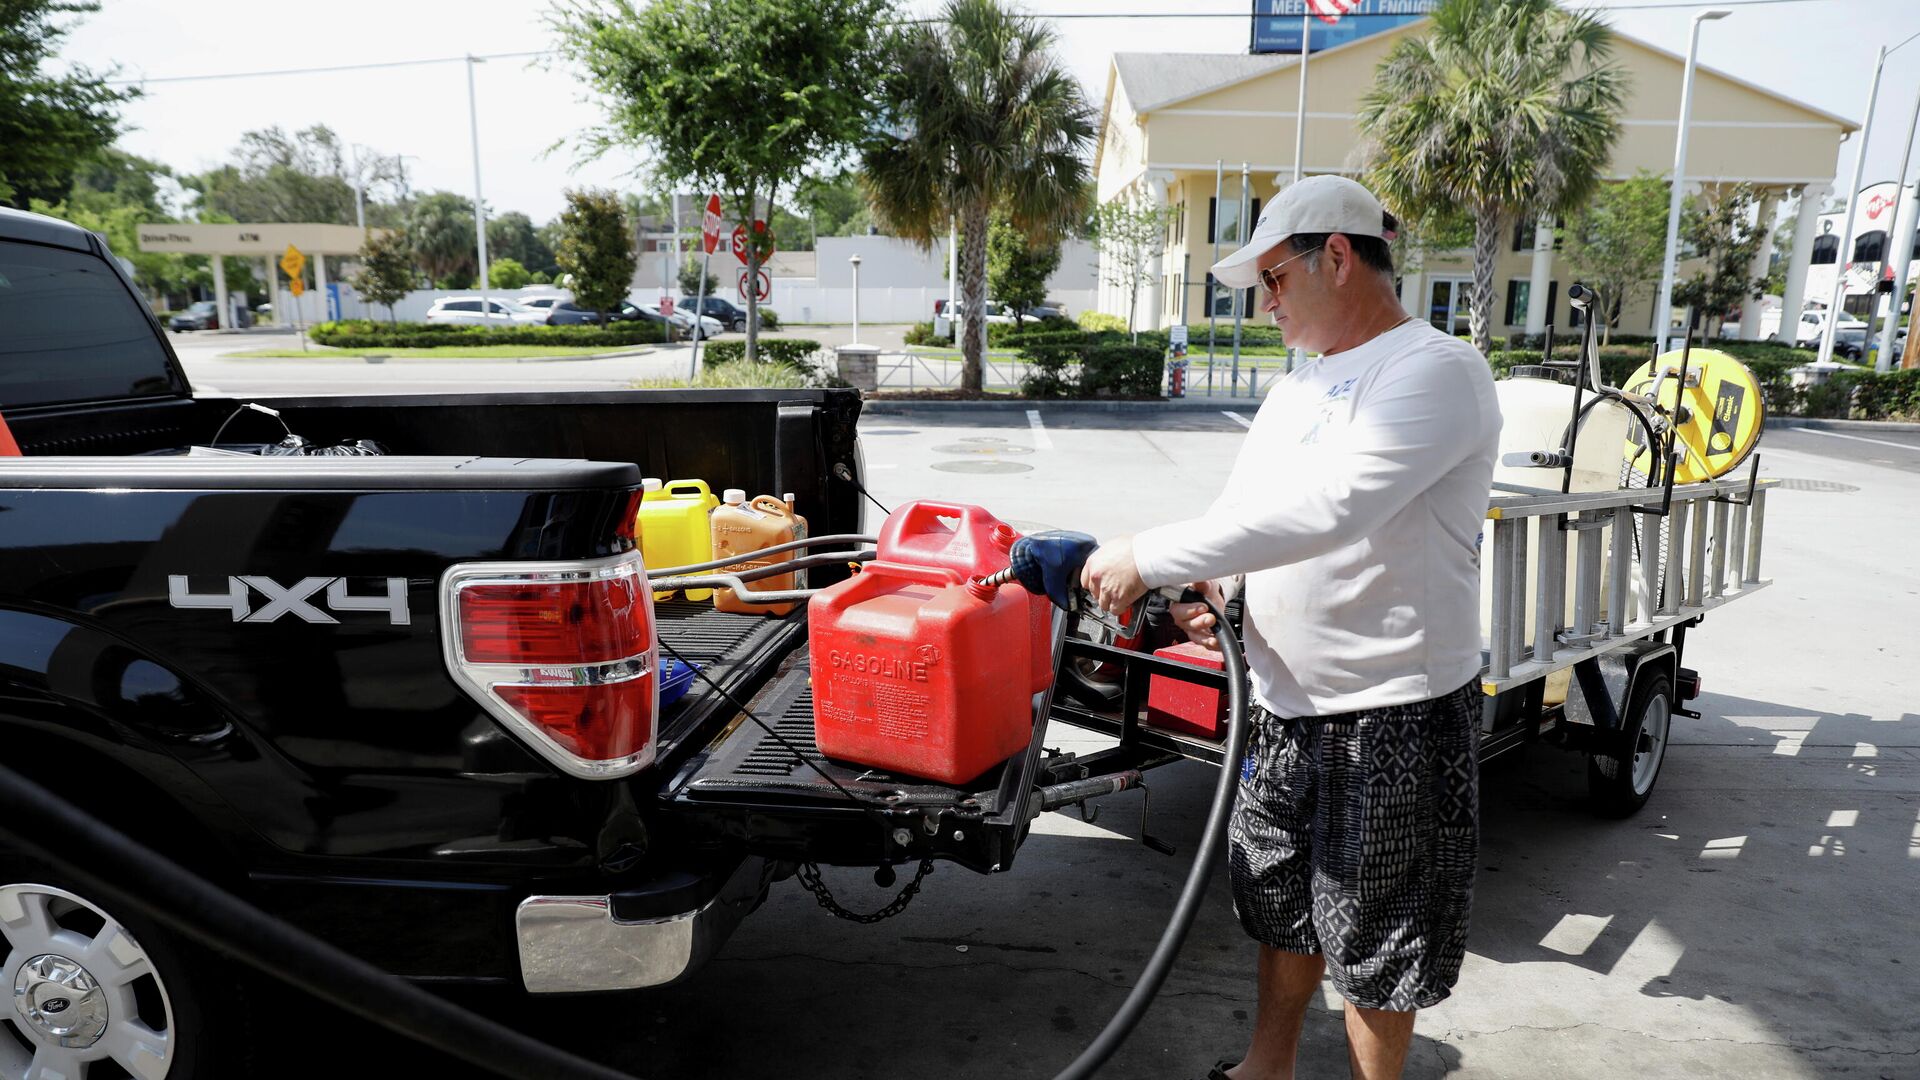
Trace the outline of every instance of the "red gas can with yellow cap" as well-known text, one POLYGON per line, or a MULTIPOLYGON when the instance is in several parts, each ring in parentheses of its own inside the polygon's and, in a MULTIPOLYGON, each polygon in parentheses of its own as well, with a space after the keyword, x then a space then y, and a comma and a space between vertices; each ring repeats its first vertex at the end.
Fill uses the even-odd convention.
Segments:
MULTIPOLYGON (((926 499, 902 505, 889 514, 877 537, 877 560, 892 563, 939 567, 954 570, 968 577, 986 577, 1008 567, 1011 547, 1021 534, 981 507, 926 499)), ((1054 675, 1051 641, 1052 606, 1045 596, 1034 596, 1017 587, 1006 590, 1018 597, 1029 623, 1030 693, 1041 693, 1051 685, 1054 675)), ((1003 660, 1000 671, 1008 670, 1003 660)))
POLYGON ((995 588, 951 569, 875 561, 859 573, 816 594, 808 603, 809 641, 816 743, 824 754, 838 760, 955 785, 970 782, 1027 747, 1033 716, 1026 681, 1006 678, 1006 671, 1028 669, 1029 613, 1024 592, 1017 587, 995 588))

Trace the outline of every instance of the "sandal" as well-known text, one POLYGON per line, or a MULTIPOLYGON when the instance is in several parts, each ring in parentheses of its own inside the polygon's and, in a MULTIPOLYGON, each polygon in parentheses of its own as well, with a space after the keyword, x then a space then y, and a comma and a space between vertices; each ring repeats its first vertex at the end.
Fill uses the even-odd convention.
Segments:
POLYGON ((1227 1075, 1227 1071, 1240 1063, 1221 1058, 1208 1072, 1202 1080, 1231 1080, 1227 1075))

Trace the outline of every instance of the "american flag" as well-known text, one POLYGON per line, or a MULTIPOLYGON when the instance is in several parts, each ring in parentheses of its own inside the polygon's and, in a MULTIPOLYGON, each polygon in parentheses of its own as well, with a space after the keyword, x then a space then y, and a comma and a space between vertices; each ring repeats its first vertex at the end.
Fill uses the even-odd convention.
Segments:
POLYGON ((1337 24, 1340 17, 1358 7, 1363 0, 1305 0, 1307 11, 1329 25, 1337 24))

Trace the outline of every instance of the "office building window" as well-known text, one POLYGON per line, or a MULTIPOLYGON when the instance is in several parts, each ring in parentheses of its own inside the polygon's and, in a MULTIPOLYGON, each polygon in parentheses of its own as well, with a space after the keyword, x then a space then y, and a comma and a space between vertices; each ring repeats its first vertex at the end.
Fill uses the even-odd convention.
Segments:
POLYGON ((1815 238, 1810 261, 1811 265, 1827 265, 1836 263, 1839 249, 1839 239, 1831 234, 1824 234, 1815 238))
POLYGON ((1887 243, 1887 232, 1883 230, 1873 230, 1862 234, 1855 240, 1853 262, 1882 262, 1887 243))
MULTIPOLYGON (((1238 245, 1246 242, 1239 217, 1241 207, 1239 198, 1229 198, 1217 200, 1209 198, 1209 243, 1217 242, 1223 245, 1238 245)), ((1250 203, 1250 218, 1257 222, 1261 204, 1260 198, 1254 197, 1250 203)))
POLYGON ((1511 248, 1512 252, 1530 252, 1532 248, 1532 243, 1534 228, 1534 223, 1524 218, 1515 222, 1512 235, 1511 248))
POLYGON ((1504 324, 1510 326, 1523 326, 1527 319, 1527 309, 1530 286, 1530 280, 1511 279, 1509 283, 1505 308, 1504 324))

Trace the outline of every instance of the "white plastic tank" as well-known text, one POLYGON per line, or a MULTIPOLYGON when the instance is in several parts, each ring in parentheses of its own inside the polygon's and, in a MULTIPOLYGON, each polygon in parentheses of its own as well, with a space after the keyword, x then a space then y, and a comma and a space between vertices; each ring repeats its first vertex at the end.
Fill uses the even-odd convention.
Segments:
MULTIPOLYGON (((1516 366, 1508 377, 1495 383, 1503 420, 1493 482, 1559 492, 1564 470, 1507 464, 1509 455, 1536 452, 1556 455, 1566 446, 1576 387, 1562 379, 1560 370, 1541 366, 1516 366)), ((1575 447, 1570 490, 1576 492, 1608 491, 1620 488, 1629 425, 1635 422, 1628 408, 1613 399, 1598 399, 1590 390, 1581 399, 1586 411, 1575 447)), ((1528 529, 1523 644, 1533 643, 1539 527, 1553 528, 1552 519, 1532 519, 1528 529)), ((1573 617, 1578 540, 1569 533, 1567 547, 1566 589, 1563 625, 1573 617)), ((1492 574, 1481 574, 1481 632, 1483 647, 1490 643, 1492 574)), ((1607 562, 1603 558, 1599 608, 1600 618, 1606 618, 1607 562)), ((1492 557, 1491 527, 1483 537, 1482 562, 1492 557)), ((1549 699, 1564 697, 1564 678, 1549 686, 1549 699)), ((1601 529, 1602 552, 1610 552, 1611 528, 1601 529)), ((1491 494, 1496 497, 1518 494, 1496 488, 1491 494)))

